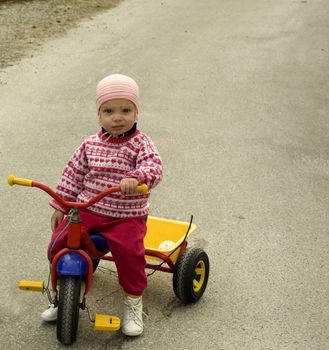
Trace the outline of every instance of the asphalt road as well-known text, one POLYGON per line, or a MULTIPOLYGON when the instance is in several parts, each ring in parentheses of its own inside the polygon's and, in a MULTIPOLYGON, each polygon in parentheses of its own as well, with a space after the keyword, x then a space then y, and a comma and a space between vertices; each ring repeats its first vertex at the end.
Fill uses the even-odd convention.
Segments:
MULTIPOLYGON (((0 319, 1 349, 60 349, 53 326, 40 322, 40 314, 48 304, 41 294, 20 292, 16 286, 19 279, 47 279, 46 247, 50 236, 48 197, 35 189, 6 186, 7 174, 32 178, 54 186, 68 157, 86 136, 98 130, 94 104, 94 92, 97 81, 109 73, 119 72, 133 76, 139 83, 143 101, 140 127, 154 139, 165 161, 165 179, 152 198, 152 215, 188 221, 191 213, 199 229, 189 243, 204 248, 210 257, 211 271, 208 287, 202 299, 193 306, 182 306, 173 294, 171 275, 157 272, 151 278, 143 301, 148 315, 144 335, 136 339, 125 338, 119 333, 94 333, 86 313, 82 313, 76 349, 251 349, 274 349, 325 350, 329 348, 329 304, 328 145, 329 2, 325 0, 292 1, 282 0, 219 0, 197 1, 185 0, 141 1, 125 0, 117 7, 82 24, 63 37, 47 42, 34 57, 27 58, 0 73, 1 210, 0 319)), ((115 275, 103 270, 98 272, 88 302, 93 312, 121 314, 122 297, 115 275)))

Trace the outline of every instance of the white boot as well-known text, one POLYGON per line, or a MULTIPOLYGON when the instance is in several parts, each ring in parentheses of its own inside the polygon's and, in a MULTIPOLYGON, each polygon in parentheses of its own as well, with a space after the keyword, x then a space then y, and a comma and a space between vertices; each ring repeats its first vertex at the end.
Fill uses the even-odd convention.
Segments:
POLYGON ((144 326, 143 321, 142 301, 142 297, 134 298, 127 296, 125 296, 124 304, 125 306, 123 319, 122 326, 122 331, 125 335, 132 336, 136 336, 140 335, 143 331, 144 326))
POLYGON ((50 304, 48 309, 44 311, 41 315, 42 319, 47 322, 49 322, 56 321, 57 319, 58 307, 55 307, 54 304, 50 304))

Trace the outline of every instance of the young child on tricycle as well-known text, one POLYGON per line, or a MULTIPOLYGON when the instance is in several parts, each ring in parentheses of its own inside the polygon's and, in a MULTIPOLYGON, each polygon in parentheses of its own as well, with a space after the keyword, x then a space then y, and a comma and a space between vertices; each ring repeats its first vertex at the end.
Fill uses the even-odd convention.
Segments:
MULTIPOLYGON (((85 139, 75 152, 65 167, 57 187, 57 192, 64 200, 74 202, 86 202, 106 188, 119 185, 122 193, 111 193, 87 209, 80 209, 81 224, 87 232, 98 231, 106 239, 117 268, 119 282, 124 292, 124 315, 122 325, 122 332, 129 336, 137 336, 143 332, 142 306, 142 296, 147 284, 144 238, 146 231, 146 222, 149 211, 149 194, 162 179, 162 160, 156 147, 150 138, 137 129, 137 125, 140 109, 139 88, 133 79, 125 75, 116 74, 105 77, 98 83, 96 93, 96 105, 99 123, 101 131, 85 139), (140 184, 147 184, 148 192, 144 194, 136 193, 136 187, 140 184)), ((69 222, 68 209, 53 199, 49 203, 55 210, 51 218, 51 227, 53 232, 48 249, 48 257, 50 262, 57 252, 66 247, 67 239, 67 229, 62 232, 69 222)), ((48 309, 42 313, 42 318, 46 321, 54 321, 57 317, 57 307, 51 304, 48 309)))
POLYGON ((152 190, 162 179, 162 160, 152 140, 137 129, 137 121, 140 107, 138 86, 134 80, 124 75, 115 74, 106 77, 98 83, 96 94, 96 105, 101 131, 87 138, 75 152, 65 167, 55 192, 47 186, 37 181, 8 176, 8 184, 35 187, 47 192, 53 199, 49 203, 55 210, 51 218, 51 225, 53 232, 48 248, 48 258, 51 264, 48 282, 46 288, 43 281, 20 281, 19 289, 46 292, 51 304, 42 314, 43 321, 57 321, 57 339, 68 346, 76 340, 80 309, 88 311, 89 318, 94 324, 94 330, 118 331, 120 327, 124 335, 135 336, 142 334, 144 326, 143 321, 142 295, 147 285, 147 277, 157 271, 173 273, 173 291, 183 304, 195 303, 202 297, 207 285, 209 273, 209 258, 203 249, 196 247, 187 247, 187 242, 190 235, 197 227, 192 221, 186 222, 149 216, 149 197, 152 190), (86 303, 86 295, 90 290, 94 273, 100 260, 114 261, 116 265, 120 284, 124 292, 124 310, 122 323, 117 316, 96 314, 94 320, 86 303), (145 269, 153 269, 152 273, 146 275, 145 269), (82 281, 85 287, 81 296, 82 281), (51 280, 51 292, 48 286, 51 280))

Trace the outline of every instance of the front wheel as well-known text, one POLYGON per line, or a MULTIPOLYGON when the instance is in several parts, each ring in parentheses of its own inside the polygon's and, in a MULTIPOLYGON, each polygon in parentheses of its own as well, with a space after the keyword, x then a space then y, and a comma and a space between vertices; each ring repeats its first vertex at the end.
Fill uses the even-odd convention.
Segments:
POLYGON ((79 308, 80 298, 81 284, 81 280, 80 276, 62 276, 60 280, 59 293, 58 315, 57 322, 57 338, 62 344, 70 345, 75 342, 77 333, 79 317, 79 308))
POLYGON ((176 295, 184 304, 194 303, 200 299, 206 289, 209 273, 209 259, 206 253, 200 248, 193 248, 186 248, 179 256, 175 265, 173 280, 173 288, 176 295))

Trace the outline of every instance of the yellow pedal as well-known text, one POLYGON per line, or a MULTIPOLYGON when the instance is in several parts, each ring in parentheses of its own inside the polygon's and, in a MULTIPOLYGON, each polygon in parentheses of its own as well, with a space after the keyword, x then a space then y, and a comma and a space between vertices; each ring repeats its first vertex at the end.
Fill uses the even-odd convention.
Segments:
POLYGON ((44 289, 44 282, 42 281, 27 281, 23 280, 19 282, 19 289, 24 290, 31 291, 42 292, 44 289))
POLYGON ((116 316, 104 315, 100 314, 96 314, 94 329, 95 331, 99 330, 108 331, 116 331, 120 329, 120 318, 116 316))

